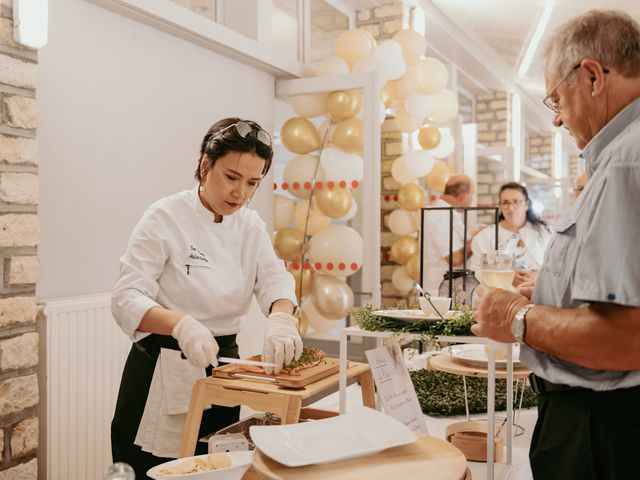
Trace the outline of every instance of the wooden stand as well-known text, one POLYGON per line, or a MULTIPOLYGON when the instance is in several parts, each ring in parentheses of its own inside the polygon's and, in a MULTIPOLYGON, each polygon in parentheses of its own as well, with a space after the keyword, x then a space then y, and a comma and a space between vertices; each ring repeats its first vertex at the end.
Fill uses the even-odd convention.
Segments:
MULTIPOLYGON (((284 389, 273 383, 256 380, 249 380, 242 378, 219 378, 209 377, 198 381, 193 388, 188 412, 183 432, 179 455, 180 459, 194 454, 203 411, 206 406, 212 404, 231 407, 241 405, 245 405, 257 411, 268 411, 280 416, 283 424, 297 423, 300 417, 303 400, 330 389, 338 386, 338 372, 310 384, 300 389, 284 389)), ((347 378, 357 378, 361 385, 363 405, 375 408, 375 393, 372 375, 368 364, 351 362, 347 371, 347 378)), ((332 413, 324 413, 311 409, 306 409, 308 414, 307 418, 330 417, 332 413)))

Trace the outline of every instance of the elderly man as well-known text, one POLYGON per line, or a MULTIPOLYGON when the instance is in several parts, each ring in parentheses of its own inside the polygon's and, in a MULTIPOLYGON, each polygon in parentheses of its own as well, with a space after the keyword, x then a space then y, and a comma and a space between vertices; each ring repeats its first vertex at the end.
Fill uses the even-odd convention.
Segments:
MULTIPOLYGON (((424 287, 431 295, 438 296, 438 290, 444 275, 449 269, 449 256, 450 252, 449 233, 449 224, 450 216, 448 211, 439 211, 435 210, 428 213, 425 219, 424 287)), ((467 207, 471 205, 474 193, 472 178, 465 175, 453 175, 447 182, 443 195, 430 206, 435 207, 467 207)), ((454 268, 463 266, 464 224, 462 214, 457 211, 453 211, 453 219, 452 264, 454 268)), ((467 256, 472 251, 468 247, 467 256)))
POLYGON ((530 383, 539 395, 539 414, 530 449, 530 460, 534 479, 615 479, 638 478, 637 459, 640 433, 640 257, 636 248, 640 237, 640 126, 640 25, 624 13, 609 11, 591 11, 561 27, 549 41, 545 73, 548 95, 543 102, 554 111, 554 126, 567 128, 582 151, 589 179, 587 187, 567 212, 559 218, 531 299, 503 290, 480 287, 474 333, 503 342, 521 342, 521 359, 533 372, 530 383))

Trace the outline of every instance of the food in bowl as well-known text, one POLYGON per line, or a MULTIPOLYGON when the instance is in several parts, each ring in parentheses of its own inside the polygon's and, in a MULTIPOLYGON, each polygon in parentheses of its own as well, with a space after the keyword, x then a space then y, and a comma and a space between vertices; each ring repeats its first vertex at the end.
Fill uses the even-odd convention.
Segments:
POLYGON ((147 476, 155 480, 240 480, 251 465, 253 455, 253 451, 233 451, 229 452, 220 452, 183 458, 172 460, 156 466, 147 471, 147 476), (214 463, 219 468, 211 469, 210 463, 214 463), (227 464, 227 459, 230 463, 225 467, 220 467, 217 465, 227 464), (187 470, 190 473, 180 473, 187 470), (219 464, 216 462, 224 462, 219 464), (204 469, 206 464, 207 469, 204 469))
POLYGON ((204 456, 189 458, 173 466, 160 469, 157 472, 157 476, 161 477, 194 473, 215 470, 230 467, 232 463, 231 458, 227 453, 221 452, 218 452, 204 456))

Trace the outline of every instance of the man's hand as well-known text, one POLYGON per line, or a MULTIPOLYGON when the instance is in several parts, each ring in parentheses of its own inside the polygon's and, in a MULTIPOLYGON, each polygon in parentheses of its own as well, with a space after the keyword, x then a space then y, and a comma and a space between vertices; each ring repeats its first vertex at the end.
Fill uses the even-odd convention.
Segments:
POLYGON ((522 295, 528 299, 531 300, 532 295, 535 285, 535 279, 533 280, 526 281, 517 286, 517 292, 521 295, 522 295))
POLYGON ((480 285, 476 290, 478 297, 474 316, 477 323, 471 327, 473 333, 478 336, 488 337, 493 340, 504 343, 512 343, 516 341, 511 330, 511 325, 514 317, 520 308, 526 306, 529 302, 527 298, 521 295, 504 290, 480 285))
POLYGON ((534 283, 537 276, 537 271, 517 270, 516 269, 516 273, 514 277, 513 284, 514 287, 518 287, 525 282, 529 282, 530 281, 534 283))

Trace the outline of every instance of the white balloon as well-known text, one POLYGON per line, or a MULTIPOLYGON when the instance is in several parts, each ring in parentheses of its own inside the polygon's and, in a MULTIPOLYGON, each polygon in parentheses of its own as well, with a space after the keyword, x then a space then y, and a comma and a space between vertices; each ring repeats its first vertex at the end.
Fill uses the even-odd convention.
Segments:
POLYGON ((459 105, 457 95, 448 89, 444 89, 433 95, 434 106, 432 111, 429 116, 433 121, 439 123, 448 121, 457 114, 459 105))
POLYGON ((405 295, 409 293, 414 287, 415 283, 413 279, 409 277, 405 265, 397 268, 393 271, 391 281, 394 287, 401 295, 405 295))
POLYGON ((290 97, 291 104, 293 109, 300 117, 311 118, 324 115, 328 112, 327 99, 328 101, 328 93, 322 92, 318 93, 297 95, 290 97))
POLYGON ((450 132, 444 131, 446 132, 442 132, 441 137, 440 143, 433 149, 429 150, 429 153, 435 158, 441 159, 449 157, 453 153, 455 146, 455 142, 453 137, 450 132))
POLYGON ((394 210, 387 216, 387 225, 390 231, 396 235, 401 236, 410 235, 414 233, 418 230, 419 226, 416 222, 415 217, 412 213, 404 209, 399 208, 399 209, 394 210))
POLYGON ((417 118, 412 116, 402 107, 398 107, 396 110, 396 123, 399 130, 405 133, 411 133, 415 131, 421 127, 423 123, 424 118, 417 118))
POLYGON ((310 240, 308 253, 310 262, 317 272, 324 274, 336 276, 350 276, 361 268, 363 256, 363 240, 360 234, 352 228, 345 225, 332 225, 315 233, 310 240))
POLYGON ((318 64, 316 72, 316 76, 335 75, 342 75, 349 74, 350 72, 349 66, 345 60, 336 56, 331 56, 324 59, 318 64))
POLYGON ((404 102, 404 108, 409 115, 415 118, 423 119, 432 113, 434 106, 434 101, 433 96, 417 93, 407 98, 404 102))
POLYGON ((356 154, 345 152, 337 148, 330 147, 323 150, 321 157, 321 165, 323 168, 324 181, 333 181, 338 183, 342 181, 346 181, 346 186, 352 186, 353 181, 362 182, 364 175, 364 163, 362 158, 356 154))
POLYGON ((314 330, 321 332, 327 332, 341 325, 343 325, 342 320, 331 320, 321 315, 317 310, 311 298, 307 297, 302 302, 301 309, 306 313, 309 324, 314 330))
POLYGON ((417 177, 410 174, 407 170, 405 164, 405 155, 402 155, 393 162, 391 170, 392 177, 401 185, 408 183, 412 183, 416 181, 417 177))
POLYGON ((294 200, 279 194, 276 194, 274 198, 274 230, 279 230, 288 226, 292 220, 295 208, 295 204, 294 200))
POLYGON ((316 173, 316 158, 310 155, 298 155, 290 160, 286 166, 283 175, 283 179, 288 185, 288 192, 299 198, 307 198, 311 196, 311 188, 315 172, 317 181, 324 181, 324 172, 322 165, 318 165, 316 173))
POLYGON ((421 177, 427 175, 432 169, 435 161, 432 155, 432 150, 429 151, 425 150, 415 150, 406 154, 405 159, 405 166, 408 173, 416 177, 421 177))
POLYGON ((348 213, 342 217, 338 218, 338 220, 343 221, 348 221, 354 218, 358 211, 358 208, 356 200, 353 197, 351 207, 348 213))
POLYGON ((388 40, 379 44, 374 51, 372 55, 378 57, 381 61, 381 69, 380 71, 384 82, 401 78, 406 72, 407 66, 402 54, 402 47, 396 40, 388 40))
POLYGON ((368 55, 363 57, 356 61, 352 68, 352 73, 365 73, 375 71, 381 72, 383 66, 382 59, 373 55, 368 55))
POLYGON ((445 65, 440 61, 432 57, 427 57, 427 58, 420 60, 415 67, 418 80, 418 90, 425 94, 434 94, 445 88, 448 82, 448 71, 445 65))

